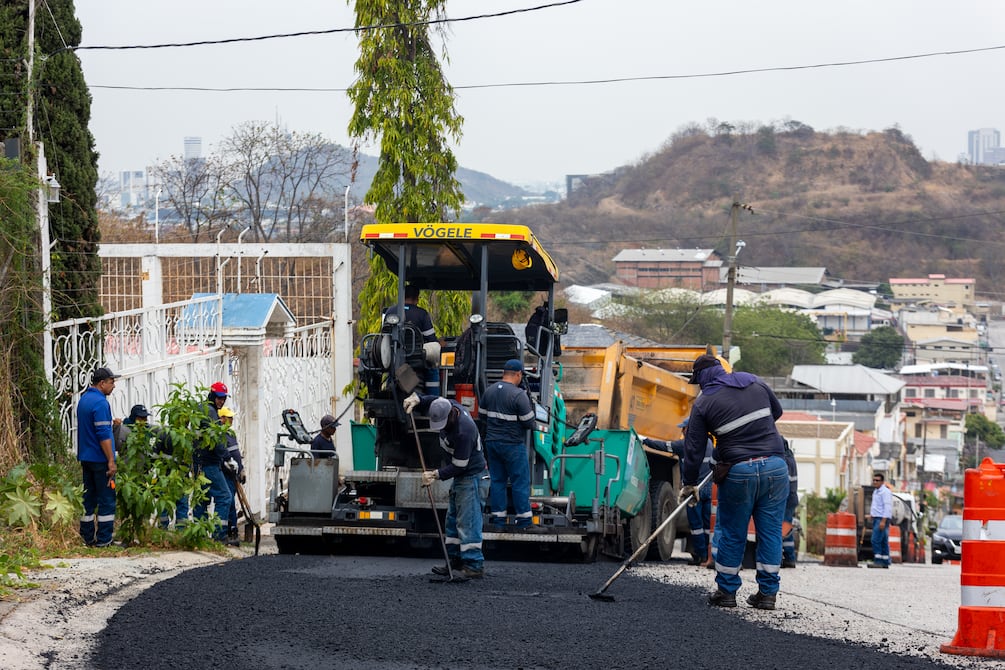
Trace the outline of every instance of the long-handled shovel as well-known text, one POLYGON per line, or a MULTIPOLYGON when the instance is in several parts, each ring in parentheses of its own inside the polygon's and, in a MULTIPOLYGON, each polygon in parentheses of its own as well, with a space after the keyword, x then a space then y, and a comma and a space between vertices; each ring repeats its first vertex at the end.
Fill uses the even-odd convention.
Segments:
MULTIPOLYGON (((447 550, 444 531, 440 522, 432 492, 430 486, 424 486, 427 493, 433 517, 435 521, 440 542, 446 564, 447 579, 443 580, 438 580, 434 579, 430 581, 448 583, 453 582, 455 583, 467 581, 467 578, 461 575, 455 575, 451 565, 450 557, 447 550)), ((414 416, 409 412, 409 416, 419 458, 421 467, 423 472, 427 470, 421 445, 418 434, 414 416)))
POLYGON ((255 555, 259 555, 259 550, 261 534, 260 524, 252 513, 250 504, 247 498, 240 480, 236 479, 234 481, 238 500, 242 508, 246 521, 253 524, 255 531, 255 555))
MULTIPOLYGON (((629 566, 645 553, 651 543, 680 512, 685 509, 695 496, 691 494, 672 511, 632 555, 627 558, 617 570, 600 589, 588 596, 592 599, 608 602, 613 602, 615 597, 605 594, 605 591, 626 571, 629 566)), ((696 487, 696 491, 706 484, 712 477, 711 471, 696 487)))

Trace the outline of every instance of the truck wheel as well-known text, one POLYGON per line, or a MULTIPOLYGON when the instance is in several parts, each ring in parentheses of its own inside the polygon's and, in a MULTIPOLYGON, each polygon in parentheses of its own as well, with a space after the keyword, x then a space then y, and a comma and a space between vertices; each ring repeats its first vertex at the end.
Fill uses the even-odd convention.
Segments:
MULTIPOLYGON (((634 517, 628 520, 628 531, 627 535, 628 551, 629 555, 634 554, 645 543, 652 531, 651 519, 652 515, 652 501, 650 496, 647 496, 643 506, 634 517)), ((648 556, 642 556, 643 560, 648 556)))
MULTIPOLYGON (((649 497, 652 503, 651 526, 649 532, 652 533, 663 522, 676 506, 676 498, 672 485, 666 481, 652 481, 650 485, 649 497)), ((647 553, 647 559, 669 561, 672 556, 675 543, 677 539, 675 522, 670 522, 654 540, 647 553)))

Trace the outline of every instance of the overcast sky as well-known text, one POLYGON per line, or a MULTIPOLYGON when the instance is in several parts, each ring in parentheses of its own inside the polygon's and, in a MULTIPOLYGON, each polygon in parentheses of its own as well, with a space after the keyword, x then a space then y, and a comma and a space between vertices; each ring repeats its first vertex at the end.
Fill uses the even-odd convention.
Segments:
MULTIPOLYGON (((986 126, 1005 130, 1005 48, 961 54, 844 66, 704 77, 692 75, 889 58, 1005 46, 1005 3, 998 0, 849 0, 834 2, 721 0, 712 4, 671 0, 582 0, 577 3, 511 15, 452 23, 448 32, 448 79, 457 89, 457 109, 464 118, 463 137, 454 149, 461 165, 513 183, 558 182, 567 174, 604 172, 654 153, 682 125, 714 118, 732 123, 798 120, 817 129, 881 130, 895 124, 914 139, 926 158, 953 161, 966 150, 967 131, 986 126), (466 86, 677 76, 693 77, 593 84, 461 88, 466 86)), ((279 87, 344 89, 353 81, 358 42, 352 32, 234 44, 167 49, 78 51, 93 98, 91 128, 97 143, 102 174, 143 167, 182 152, 184 136, 202 136, 204 153, 241 121, 277 119, 291 129, 320 133, 345 146, 351 109, 345 92, 210 92, 115 90, 101 87, 279 87)), ((353 27, 352 6, 338 0, 75 0, 85 46, 185 42, 353 27)), ((449 0, 446 14, 453 19, 548 4, 549 0, 449 0)))

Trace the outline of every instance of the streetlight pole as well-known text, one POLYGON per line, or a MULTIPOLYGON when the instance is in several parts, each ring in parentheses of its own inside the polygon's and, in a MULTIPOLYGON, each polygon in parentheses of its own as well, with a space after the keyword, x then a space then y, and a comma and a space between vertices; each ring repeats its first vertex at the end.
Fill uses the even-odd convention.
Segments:
POLYGON ((160 197, 162 193, 162 189, 159 185, 155 194, 155 243, 159 244, 159 203, 160 197))

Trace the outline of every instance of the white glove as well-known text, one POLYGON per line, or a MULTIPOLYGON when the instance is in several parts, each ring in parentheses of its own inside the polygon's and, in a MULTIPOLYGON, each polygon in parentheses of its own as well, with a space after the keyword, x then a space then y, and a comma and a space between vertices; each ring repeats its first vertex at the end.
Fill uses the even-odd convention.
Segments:
POLYGON ((403 402, 403 406, 405 413, 410 415, 413 411, 416 406, 420 403, 420 399, 418 395, 414 392, 405 398, 403 402))
POLYGON ((231 458, 222 465, 234 475, 238 474, 239 467, 237 462, 235 458, 231 458))
POLYGON ((693 507, 697 505, 700 499, 698 486, 690 485, 686 485, 681 488, 678 499, 678 503, 684 503, 686 499, 688 502, 688 507, 693 507))
POLYGON ((422 473, 422 486, 427 487, 431 485, 433 481, 438 479, 438 470, 429 470, 422 473))

